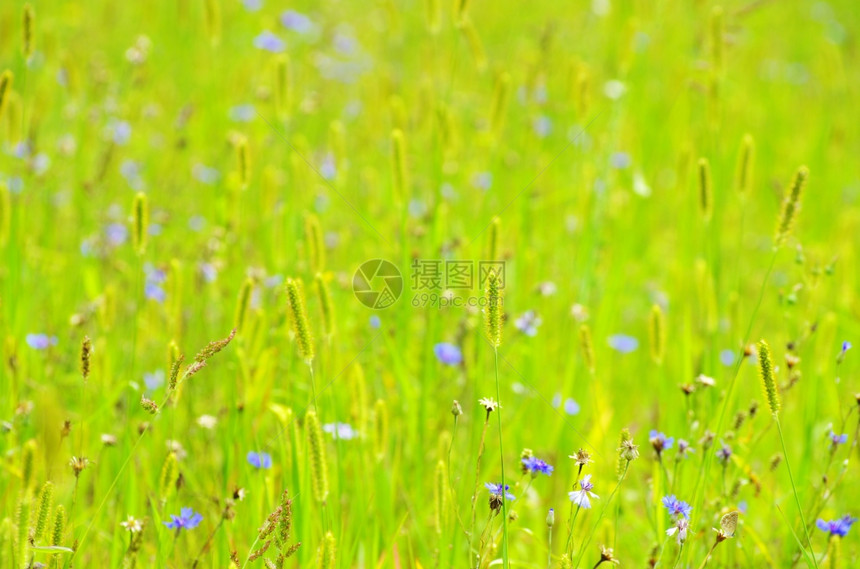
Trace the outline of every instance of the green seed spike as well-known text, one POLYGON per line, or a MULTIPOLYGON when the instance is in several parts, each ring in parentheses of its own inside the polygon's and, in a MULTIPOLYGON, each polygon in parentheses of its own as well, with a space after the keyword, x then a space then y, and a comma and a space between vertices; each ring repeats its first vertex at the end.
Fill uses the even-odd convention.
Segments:
POLYGON ((718 73, 722 70, 723 64, 723 8, 720 6, 714 6, 711 12, 710 19, 710 36, 711 60, 714 70, 718 73))
POLYGON ((34 47, 34 37, 35 15, 32 7, 28 2, 23 9, 23 22, 22 20, 23 37, 22 52, 25 59, 30 60, 32 56, 34 47))
POLYGON ((4 181, 0 181, 0 247, 5 246, 8 242, 11 231, 11 195, 8 186, 4 181))
POLYGON ((434 494, 435 514, 435 522, 437 534, 441 535, 443 533, 446 519, 447 507, 447 496, 448 494, 446 468, 444 460, 439 460, 436 467, 435 474, 434 494))
POLYGON ((459 28, 464 35, 467 41, 478 72, 483 72, 487 66, 487 59, 483 44, 477 31, 468 15, 464 15, 459 24, 459 28))
POLYGON ((321 273, 317 273, 314 280, 315 287, 320 304, 324 331, 327 336, 330 340, 334 332, 334 322, 333 305, 328 285, 325 279, 321 273))
POLYGON ((9 99, 12 88, 13 78, 13 73, 9 70, 5 70, 0 76, 0 118, 2 118, 6 103, 9 99))
POLYGON ((488 242, 487 261, 493 261, 498 260, 498 245, 500 230, 500 218, 496 215, 492 220, 490 225, 489 232, 488 242))
POLYGON ((318 569, 335 569, 336 565, 336 541, 331 531, 327 532, 323 541, 318 550, 318 569))
POLYGON ((658 364, 662 364, 665 350, 665 319, 661 308, 656 304, 652 306, 650 317, 650 324, 649 328, 650 334, 650 339, 651 357, 654 362, 658 364))
POLYGON ((586 324, 582 324, 580 327, 580 342, 583 354, 583 358, 587 369, 593 374, 595 371, 595 361, 592 337, 590 327, 586 324))
POLYGON ((378 459, 382 459, 386 454, 389 443, 389 419, 387 406, 384 400, 378 399, 375 404, 374 446, 376 455, 378 459))
POLYGON ((490 123, 492 132, 498 134, 501 130, 504 124, 508 103, 511 78, 509 72, 501 72, 496 80, 491 110, 491 118, 490 123))
POLYGON ((749 134, 745 134, 742 140, 737 162, 735 178, 736 190, 742 194, 748 194, 752 187, 753 183, 755 152, 755 146, 753 137, 749 134))
POLYGON ((34 539, 38 540, 44 535, 47 528, 49 518, 52 505, 53 493, 53 484, 49 480, 43 486, 38 499, 38 506, 34 539))
POLYGON ((17 550, 19 554, 19 560, 23 561, 20 566, 26 569, 29 567, 30 558, 29 549, 29 540, 30 530, 31 512, 30 497, 27 491, 21 493, 21 497, 18 505, 17 516, 17 550))
POLYGON ((502 296, 499 277, 496 272, 492 271, 487 276, 487 281, 485 293, 487 304, 484 309, 485 319, 485 327, 486 335, 490 343, 496 348, 500 347, 502 340, 502 296))
POLYGON ((55 514, 52 534, 51 545, 56 546, 61 546, 63 543, 63 538, 65 530, 65 511, 63 505, 58 505, 55 514))
POLYGON ((805 166, 801 166, 798 170, 789 189, 786 192, 781 211, 774 240, 776 249, 780 247, 791 233, 796 216, 800 206, 800 201, 802 193, 809 175, 809 169, 805 166))
POLYGON ((133 207, 133 245, 137 254, 141 256, 145 253, 147 242, 147 233, 149 214, 148 202, 146 195, 142 192, 138 192, 134 198, 133 207))
POLYGON ((219 0, 205 0, 204 13, 205 11, 205 21, 207 32, 209 36, 211 45, 214 47, 218 45, 220 41, 221 29, 221 12, 219 0))
POLYGON ((393 129, 391 136, 391 161, 393 190, 394 196, 398 203, 404 203, 407 197, 408 191, 408 187, 405 152, 405 141, 403 132, 399 129, 393 129))
POLYGON ((34 467, 36 448, 36 444, 35 440, 31 439, 24 444, 22 452, 22 486, 25 491, 29 491, 33 480, 34 467))
POLYGON ((426 15, 428 32, 432 35, 436 35, 438 33, 440 24, 440 11, 439 0, 425 0, 426 15))
POLYGON ((308 447, 310 452, 311 472, 311 478, 314 497, 318 503, 325 503, 329 492, 328 477, 328 470, 326 458, 325 444, 322 433, 319 421, 314 410, 309 410, 306 415, 305 420, 305 426, 307 433, 308 447))
POLYGON ((234 319, 234 327, 237 331, 241 331, 245 320, 251 295, 253 291, 254 284, 253 280, 249 277, 244 282, 239 292, 236 311, 234 319))
POLYGON ((242 136, 236 142, 235 146, 236 150, 237 168, 239 182, 242 189, 246 189, 248 187, 250 175, 250 169, 248 143, 246 137, 242 136))
POLYGON ((314 355, 314 348, 306 311, 301 281, 297 279, 289 278, 286 284, 289 314, 293 329, 293 332, 297 340, 299 353, 309 365, 313 359, 314 355))
POLYGON ((82 342, 81 349, 81 370, 82 378, 86 381, 90 374, 91 362, 92 344, 89 337, 85 336, 82 342))
POLYGON ((766 341, 762 339, 758 344, 758 351, 759 367, 763 390, 772 414, 776 416, 780 409, 780 401, 775 379, 770 349, 766 341))
POLYGON ((324 240, 319 220, 315 215, 308 213, 305 217, 304 232, 305 242, 308 260, 312 274, 318 273, 325 270, 325 251, 324 240))
POLYGON ((712 214, 712 200, 711 177, 709 161, 705 158, 700 158, 698 164, 698 175, 699 195, 700 207, 703 218, 706 224, 710 221, 712 214))
POLYGON ((167 456, 163 464, 159 480, 159 496, 163 505, 169 498, 175 489, 175 483, 178 477, 178 465, 175 453, 170 452, 167 456))
POLYGON ((280 120, 286 120, 289 116, 289 112, 291 101, 291 83, 290 62, 289 57, 285 54, 281 54, 276 58, 274 66, 274 95, 276 114, 280 120))

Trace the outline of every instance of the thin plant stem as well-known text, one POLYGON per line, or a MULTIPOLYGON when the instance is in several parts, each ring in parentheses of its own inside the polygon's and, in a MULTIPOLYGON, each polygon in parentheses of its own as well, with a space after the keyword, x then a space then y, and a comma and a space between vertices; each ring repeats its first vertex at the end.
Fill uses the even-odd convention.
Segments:
POLYGON ((506 494, 506 485, 504 463, 504 457, 502 439, 501 405, 499 376, 498 353, 498 348, 494 346, 494 365, 495 369, 496 399, 499 404, 497 411, 497 422, 498 426, 501 476, 502 510, 503 518, 502 522, 503 530, 503 541, 502 545, 503 563, 504 569, 509 568, 508 549, 507 515, 506 494))
POLYGON ((614 496, 617 492, 621 484, 626 477, 626 474, 629 468, 630 461, 628 459, 623 472, 612 492, 607 499, 607 501, 602 509, 600 514, 582 548, 577 558, 577 562, 575 567, 579 567, 586 550, 598 528, 614 496))
POLYGON ((808 527, 805 520, 805 516, 803 510, 796 487, 790 465, 787 451, 780 422, 778 416, 774 413, 774 421, 776 422, 787 470, 789 474, 790 481, 796 503, 803 527, 808 546, 810 550, 810 555, 816 568, 818 567, 817 560, 814 553, 808 527))

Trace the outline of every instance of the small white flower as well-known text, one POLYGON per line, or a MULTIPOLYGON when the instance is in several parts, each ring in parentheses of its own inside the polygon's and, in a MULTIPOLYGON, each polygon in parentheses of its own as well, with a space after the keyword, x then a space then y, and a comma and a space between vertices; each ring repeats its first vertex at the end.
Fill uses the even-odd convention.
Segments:
POLYGON ((143 523, 139 520, 135 519, 133 516, 129 516, 127 520, 120 523, 121 526, 131 533, 137 533, 143 530, 143 523))
POLYGON ((204 414, 197 418, 197 424, 201 427, 209 430, 213 429, 216 425, 217 421, 216 417, 209 415, 204 414))

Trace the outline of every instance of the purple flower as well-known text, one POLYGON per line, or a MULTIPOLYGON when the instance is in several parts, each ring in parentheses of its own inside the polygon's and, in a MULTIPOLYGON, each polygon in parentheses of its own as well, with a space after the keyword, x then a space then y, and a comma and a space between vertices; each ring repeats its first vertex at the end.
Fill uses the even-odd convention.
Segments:
POLYGON ((105 233, 108 243, 113 246, 119 246, 126 242, 128 235, 128 229, 125 224, 119 223, 111 223, 105 228, 105 233))
POLYGON ((716 454, 718 458, 724 465, 728 462, 731 457, 732 453, 732 449, 727 445, 723 443, 720 449, 717 450, 716 454))
POLYGON ((846 536, 850 528, 859 519, 849 516, 851 515, 846 515, 836 520, 826 521, 819 519, 816 522, 816 526, 823 531, 827 532, 832 536, 842 537, 846 536))
POLYGON ((547 476, 551 475, 554 469, 553 466, 549 465, 543 460, 533 457, 527 457, 522 459, 522 463, 527 472, 531 472, 532 476, 535 477, 540 473, 548 475, 547 476))
POLYGON ((843 341, 842 345, 841 350, 837 358, 837 364, 839 364, 843 361, 847 351, 852 348, 852 344, 848 341, 843 341))
POLYGON ((532 310, 528 310, 515 320, 515 327, 520 331, 526 335, 532 337, 536 335, 538 326, 540 326, 542 322, 541 318, 532 310))
POLYGON ((108 133, 110 138, 118 145, 124 145, 129 141, 132 130, 130 125, 127 121, 123 121, 112 119, 108 124, 108 133))
POLYGON ((153 300, 157 302, 162 303, 166 300, 166 293, 163 288, 156 284, 152 282, 146 282, 144 286, 144 292, 147 299, 153 300))
POLYGON ((846 443, 848 438, 847 434, 843 434, 839 435, 835 434, 831 428, 829 435, 832 447, 834 449, 840 444, 846 443))
POLYGON ((663 506, 667 509, 668 513, 673 516, 681 516, 688 519, 693 508, 686 502, 678 500, 675 495, 664 496, 662 500, 663 506))
POLYGON ((287 10, 281 14, 280 19, 281 24, 286 28, 290 30, 295 31, 301 34, 306 34, 311 32, 314 28, 313 23, 308 16, 292 10, 287 10))
POLYGON ((590 481, 592 475, 588 474, 579 481, 580 486, 580 490, 568 492, 570 501, 574 503, 579 507, 584 509, 588 509, 591 507, 590 498, 598 499, 598 496, 592 492, 594 485, 590 481))
POLYGON ((625 152, 616 152, 611 155, 611 159, 610 159, 612 167, 619 169, 623 169, 628 168, 631 164, 631 159, 629 154, 625 152))
POLYGON ((253 44, 256 48, 274 53, 282 53, 286 48, 285 42, 272 32, 268 31, 264 31, 254 38, 253 44))
POLYGON ((153 372, 147 372, 143 374, 144 382, 148 390, 152 391, 160 387, 164 384, 165 375, 163 370, 157 370, 153 372))
POLYGON ((539 115, 533 122, 533 129, 537 136, 541 138, 544 138, 549 135, 552 131, 552 122, 549 118, 544 115, 539 115))
POLYGON ((683 439, 679 439, 677 449, 677 457, 680 461, 680 459, 686 458, 687 454, 691 453, 696 451, 691 447, 689 442, 683 439))
POLYGON ((319 169, 320 174, 324 179, 328 180, 332 180, 337 176, 337 171, 335 162, 334 157, 331 153, 327 153, 323 159, 319 169))
POLYGON ((262 0, 242 0, 243 5, 248 12, 254 12, 258 11, 262 8, 263 2, 262 0))
POLYGON ((192 168, 192 176, 199 182, 209 185, 216 183, 221 175, 217 169, 198 163, 197 163, 192 168))
POLYGON ((649 434, 649 440, 659 457, 662 453, 662 451, 670 449, 673 445, 674 441, 674 437, 668 437, 663 433, 652 429, 649 434))
POLYGON ((175 529, 179 531, 183 529, 189 530, 198 526, 203 519, 201 514, 197 513, 191 508, 182 508, 180 516, 171 515, 171 521, 167 522, 162 522, 170 529, 175 529))
MULTIPOLYGON (((503 492, 501 484, 496 484, 487 482, 485 486, 488 490, 492 496, 501 496, 503 492)), ((517 498, 511 493, 507 491, 510 489, 509 485, 504 485, 504 496, 508 501, 513 501, 517 498)))
POLYGON ((719 357, 721 363, 725 366, 730 366, 734 364, 735 360, 735 354, 734 350, 729 349, 725 349, 720 352, 719 357))
POLYGON ((268 453, 262 452, 258 452, 250 451, 247 455, 247 459, 248 463, 258 469, 267 469, 271 467, 272 463, 271 457, 268 453))
POLYGON ((564 402, 563 408, 565 412, 569 415, 577 415, 580 410, 580 406, 575 400, 571 398, 567 398, 564 402))
POLYGON ((669 537, 677 533, 676 540, 677 544, 680 545, 686 540, 689 526, 688 520, 684 517, 679 517, 676 521, 674 525, 665 532, 669 537))
POLYGON ((474 175, 472 179, 472 185, 477 188, 483 190, 488 190, 492 186, 493 178, 492 174, 489 172, 479 172, 474 175))
POLYGON ((56 336, 49 336, 43 333, 38 333, 36 334, 27 334, 26 338, 26 342, 31 348, 39 350, 44 350, 51 346, 57 345, 58 340, 56 336))
POLYGON ((229 115, 230 119, 235 122, 249 122, 253 120, 255 116, 255 107, 251 104, 241 104, 230 108, 229 115))
POLYGON ((459 365, 463 360, 461 349, 455 345, 450 343, 443 342, 435 345, 434 348, 434 352, 437 358, 441 363, 452 366, 459 365))
POLYGON ((218 270, 216 266, 211 263, 201 263, 199 266, 202 275, 204 279, 208 284, 215 281, 218 275, 218 270))
POLYGON ((624 334, 616 334, 609 336, 608 343, 611 348, 623 354, 631 353, 637 349, 639 344, 637 338, 624 334))
POLYGON ((376 329, 380 328, 381 326, 381 321, 378 315, 372 315, 369 319, 369 324, 371 328, 376 329))

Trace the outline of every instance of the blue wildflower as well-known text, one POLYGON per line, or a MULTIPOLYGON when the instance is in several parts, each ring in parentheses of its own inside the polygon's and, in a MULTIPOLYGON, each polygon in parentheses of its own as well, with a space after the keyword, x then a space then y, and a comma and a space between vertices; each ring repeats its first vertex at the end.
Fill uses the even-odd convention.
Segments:
POLYGON ((352 426, 346 423, 337 422, 333 423, 325 424, 321 427, 323 431, 332 435, 335 440, 351 440, 357 438, 359 434, 352 426))
POLYGON ((683 439, 679 439, 677 447, 677 459, 680 460, 686 457, 688 453, 696 452, 694 451, 696 450, 691 447, 689 442, 683 439))
MULTIPOLYGON (((501 497, 503 491, 501 484, 496 484, 487 482, 484 486, 489 490, 491 496, 501 497)), ((504 485, 504 498, 510 501, 513 501, 517 498, 511 493, 507 491, 510 489, 510 485, 504 485)))
POLYGON ((152 281, 147 281, 144 286, 144 291, 146 299, 155 300, 156 302, 163 303, 166 299, 166 293, 162 287, 152 281))
POLYGON ((719 357, 721 363, 725 366, 732 366, 735 362, 735 354, 734 350, 729 349, 725 349, 720 352, 719 357))
POLYGON ((164 371, 159 369, 153 372, 147 372, 143 374, 144 383, 149 391, 153 391, 164 385, 165 375, 164 371))
POLYGON ((448 365, 455 366, 461 363, 463 358, 460 348, 455 345, 450 343, 443 342, 435 345, 434 348, 434 352, 438 360, 442 363, 448 365))
POLYGON ((672 448, 674 441, 674 437, 668 437, 663 433, 652 429, 649 434, 649 441, 659 457, 660 457, 663 451, 672 448))
POLYGON ((105 228, 105 233, 108 243, 113 246, 119 246, 126 242, 128 237, 128 229, 126 225, 121 223, 111 223, 105 228))
POLYGON ((623 169, 628 168, 631 164, 631 158, 629 154, 625 152, 616 152, 611 155, 611 159, 610 159, 612 167, 619 169, 623 169))
POLYGON ((616 334, 609 336, 608 343, 611 348, 623 354, 630 353, 638 349, 639 341, 634 337, 623 334, 616 334))
POLYGON ((539 115, 533 122, 533 129, 536 135, 541 138, 544 138, 549 135, 552 131, 552 122, 550 118, 544 115, 539 115))
POLYGON ((26 338, 26 342, 32 349, 44 350, 51 346, 57 345, 58 340, 56 336, 49 336, 43 333, 38 333, 36 334, 27 334, 26 338))
POLYGON ((520 331, 526 335, 532 337, 536 335, 538 326, 540 326, 542 322, 541 318, 532 310, 528 310, 515 320, 515 327, 520 331))
POLYGON ((831 428, 829 435, 830 440, 832 448, 834 449, 840 444, 846 443, 848 438, 847 434, 843 434, 839 435, 835 434, 831 428))
POLYGON ((258 452, 250 451, 247 455, 247 459, 248 463, 258 469, 267 469, 271 467, 272 463, 271 457, 268 453, 262 452, 258 452))
POLYGON ((243 5, 248 12, 254 12, 258 11, 262 8, 263 2, 262 0, 242 0, 243 5))
POLYGON ((272 32, 268 31, 264 31, 254 38, 253 44, 256 48, 274 53, 281 53, 286 49, 286 45, 284 41, 272 32))
POLYGON ((686 502, 677 499, 675 495, 668 495, 663 498, 662 501, 663 506, 667 509, 668 513, 673 516, 683 516, 684 518, 688 518, 692 510, 692 506, 686 502))
POLYGON ((849 341, 843 341, 840 353, 837 358, 837 364, 841 364, 848 350, 851 349, 852 345, 849 341))
POLYGON ((816 522, 816 526, 823 531, 827 532, 832 536, 845 537, 853 524, 859 520, 849 515, 846 515, 836 520, 826 521, 819 519, 816 522))
POLYGON ((472 179, 472 185, 477 188, 483 190, 488 190, 492 186, 493 178, 492 174, 489 172, 481 172, 475 174, 472 179))
POLYGON ((370 327, 376 329, 380 328, 381 324, 381 321, 378 315, 372 315, 369 319, 369 323, 370 327))
POLYGON ((230 119, 235 122, 249 122, 253 120, 256 114, 254 105, 249 103, 234 106, 230 109, 229 114, 230 119))
POLYGON ((720 449, 717 450, 716 455, 722 464, 723 463, 725 466, 731 457, 732 453, 732 449, 727 444, 723 443, 720 449))
POLYGON ((309 17, 293 10, 287 10, 281 14, 280 21, 283 26, 288 29, 302 34, 306 34, 312 32, 314 28, 314 24, 309 17))
POLYGON ((550 476, 555 468, 542 460, 534 457, 527 457, 522 459, 522 463, 525 470, 531 473, 534 478, 541 473, 550 476))
POLYGON ((575 400, 571 398, 567 398, 564 402, 563 408, 566 414, 571 415, 577 415, 580 411, 580 406, 575 400))
POLYGON ((588 509, 591 507, 590 498, 600 498, 592 492, 594 485, 590 482, 591 478, 590 474, 583 477, 579 482, 581 489, 569 492, 569 498, 571 502, 584 509, 588 509))
POLYGON ((198 526, 203 518, 201 514, 197 513, 191 508, 182 508, 181 511, 180 516, 172 515, 171 513, 171 521, 163 522, 169 529, 175 529, 178 531, 184 529, 189 530, 198 526))

